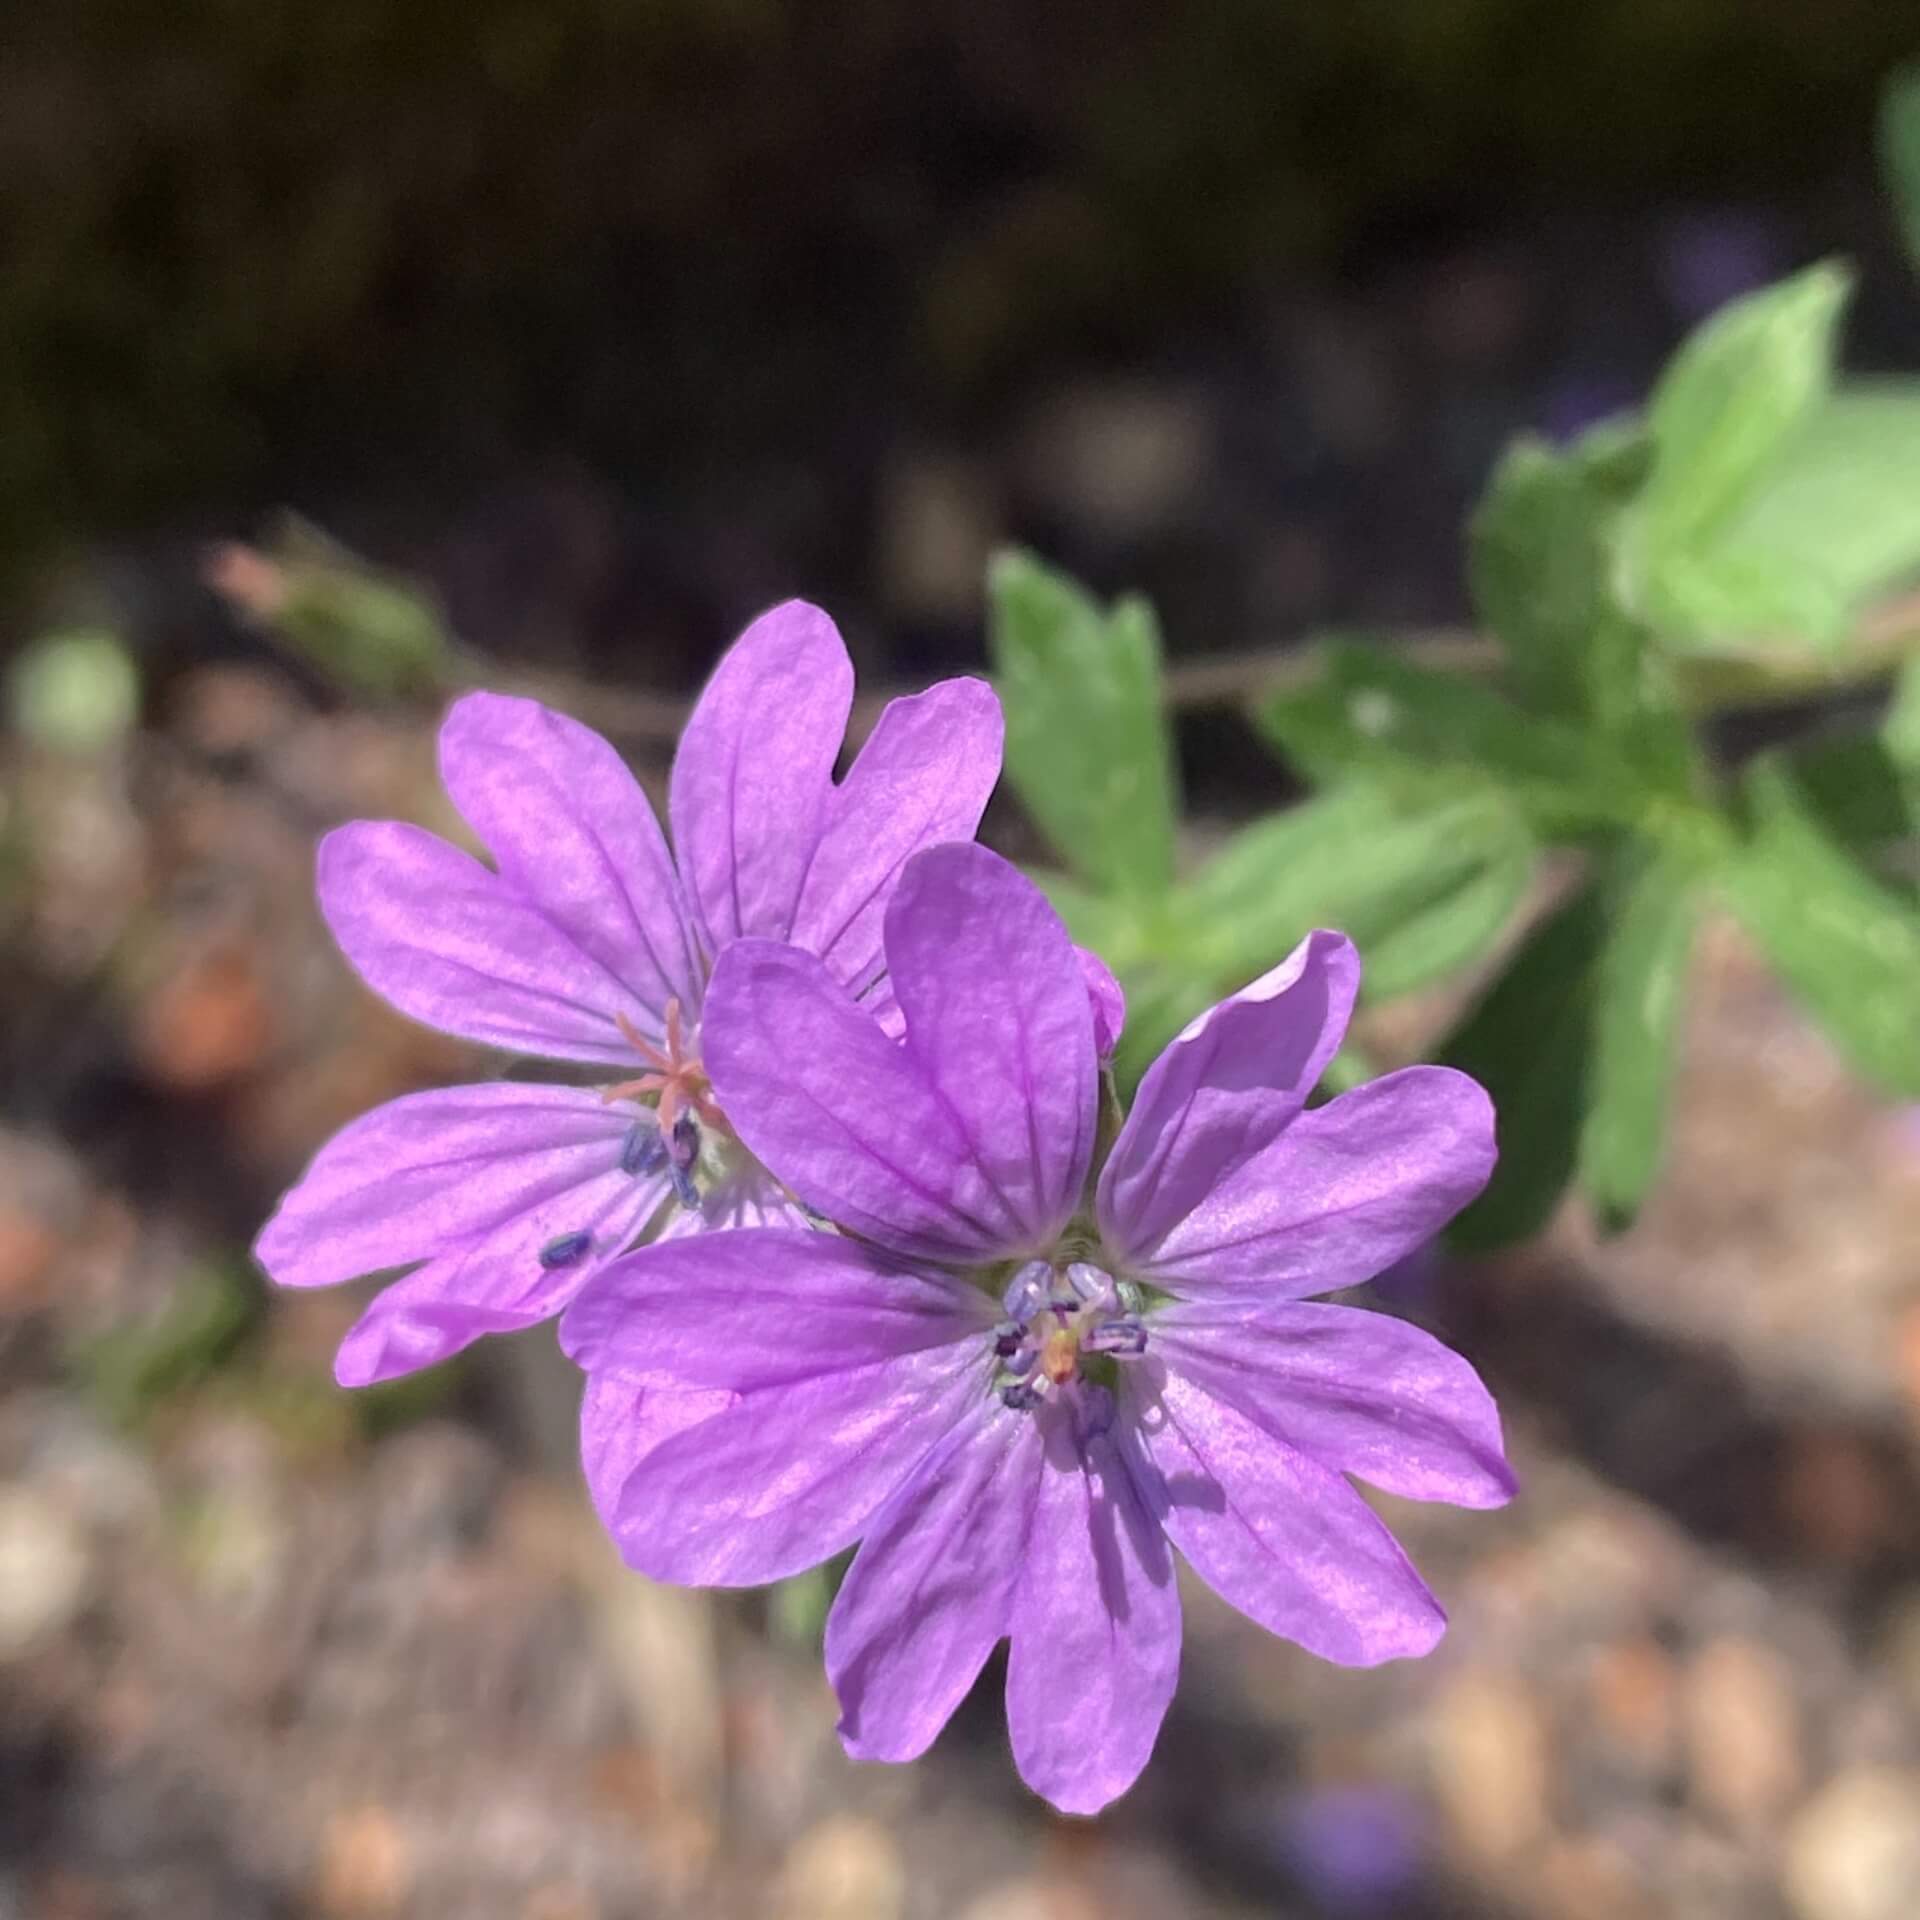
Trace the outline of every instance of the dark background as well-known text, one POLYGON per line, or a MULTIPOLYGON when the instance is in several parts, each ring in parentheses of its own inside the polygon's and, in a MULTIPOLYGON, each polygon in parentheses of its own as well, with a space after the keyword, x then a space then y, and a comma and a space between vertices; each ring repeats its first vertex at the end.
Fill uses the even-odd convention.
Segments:
POLYGON ((1561 431, 1634 400, 1683 329, 1733 292, 1832 250, 1866 256, 1852 350, 1861 365, 1910 364, 1919 312, 1875 201, 1870 122, 1879 80, 1920 42, 1920 11, 1903 0, 1610 0, 1566 9, 1523 0, 1277 6, 1258 0, 1075 9, 886 0, 805 10, 745 0, 481 0, 473 6, 78 3, 13 9, 0 114, 0 490, 16 572, 78 540, 238 532, 282 502, 439 575, 463 631, 500 650, 564 652, 613 677, 689 681, 742 614, 799 587, 906 658, 977 655, 971 561, 997 536, 1029 538, 1101 583, 1157 590, 1177 647, 1216 650, 1318 619, 1404 621, 1457 613, 1458 522, 1504 436, 1522 425, 1561 431))

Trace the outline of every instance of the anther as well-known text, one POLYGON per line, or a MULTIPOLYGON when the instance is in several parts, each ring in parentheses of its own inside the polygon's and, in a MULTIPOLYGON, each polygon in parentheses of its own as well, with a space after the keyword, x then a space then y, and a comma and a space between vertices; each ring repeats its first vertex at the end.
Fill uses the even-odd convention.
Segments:
POLYGON ((657 1172, 669 1157, 667 1143, 657 1126, 636 1120, 629 1128, 623 1144, 620 1161, 621 1170, 632 1178, 657 1172))
POLYGON ((585 1230, 578 1230, 557 1237, 547 1242, 540 1250, 539 1259, 541 1266, 548 1270, 560 1269, 578 1263, 592 1248, 592 1234, 585 1230))
POLYGON ((1147 1328, 1138 1321, 1125 1317, 1108 1320, 1098 1325, 1082 1338, 1080 1344, 1084 1351, 1122 1356, 1138 1356, 1147 1349, 1147 1328))

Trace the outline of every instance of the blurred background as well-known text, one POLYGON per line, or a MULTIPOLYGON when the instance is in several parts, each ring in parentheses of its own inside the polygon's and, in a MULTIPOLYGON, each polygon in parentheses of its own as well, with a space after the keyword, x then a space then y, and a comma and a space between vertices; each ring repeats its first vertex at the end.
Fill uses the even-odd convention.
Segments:
MULTIPOLYGON (((1057 1821, 1021 1791, 1005 1754, 995 1667, 930 1759, 902 1771, 845 1762, 817 1657, 820 1587, 716 1598, 659 1592, 620 1571, 577 1486, 569 1372, 543 1333, 369 1395, 334 1389, 330 1355, 356 1300, 267 1296, 246 1246, 321 1138, 377 1101, 482 1064, 375 1004, 329 947, 310 900, 315 835, 368 814, 459 831, 432 773, 443 634, 487 683, 539 692, 604 729, 657 792, 688 696, 747 616, 794 592, 830 608, 871 692, 983 665, 987 559, 1008 541, 1157 604, 1176 676, 1188 855, 1300 790, 1238 703, 1317 627, 1450 633, 1469 619, 1461 529, 1511 435, 1567 436, 1642 400, 1678 340, 1723 302, 1836 252, 1858 265, 1845 357, 1854 373, 1920 372, 1920 297, 1876 173, 1873 118, 1886 74, 1920 47, 1910 0, 1449 0, 1037 9, 994 0, 856 0, 806 13, 757 0, 337 0, 330 6, 23 1, 0 74, 0 1056, 0 1920, 308 1916, 1081 1920, 1178 1915, 1909 1920, 1920 1911, 1920 1111, 1863 1085, 1729 924, 1706 925, 1691 969, 1668 1172, 1632 1232, 1602 1241, 1577 1203, 1525 1248, 1397 1272, 1390 1296, 1472 1356, 1506 1408, 1524 1497, 1499 1516, 1384 1505, 1454 1619, 1431 1660, 1358 1675, 1320 1665, 1192 1591, 1182 1693, 1143 1783, 1097 1823, 1057 1821), (293 564, 335 589, 298 633, 275 618, 293 564)), ((1382 1059, 1418 1057, 1458 1009, 1451 988, 1381 1008, 1368 1035, 1382 1059)), ((986 837, 1021 858, 1038 842, 1010 797, 986 837)), ((1766 719, 1773 734, 1821 724, 1817 703, 1766 719)))

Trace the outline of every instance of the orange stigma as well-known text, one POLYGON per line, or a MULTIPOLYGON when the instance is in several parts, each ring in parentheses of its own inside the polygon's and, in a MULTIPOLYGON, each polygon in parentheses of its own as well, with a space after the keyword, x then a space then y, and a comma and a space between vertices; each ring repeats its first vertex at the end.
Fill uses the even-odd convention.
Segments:
POLYGON ((1040 1349, 1039 1366, 1048 1380, 1056 1386, 1062 1386, 1074 1379, 1078 1371, 1079 1345, 1077 1333, 1072 1326, 1063 1325, 1043 1338, 1040 1349))
POLYGON ((665 1050, 645 1037, 623 1010, 615 1015, 621 1033, 650 1071, 601 1090, 601 1098, 606 1104, 620 1099, 656 1099, 661 1134, 669 1135, 682 1112, 690 1109, 708 1126, 723 1127, 725 1118, 711 1097, 710 1081, 698 1056, 687 1051, 679 1000, 670 998, 665 1009, 665 1050))

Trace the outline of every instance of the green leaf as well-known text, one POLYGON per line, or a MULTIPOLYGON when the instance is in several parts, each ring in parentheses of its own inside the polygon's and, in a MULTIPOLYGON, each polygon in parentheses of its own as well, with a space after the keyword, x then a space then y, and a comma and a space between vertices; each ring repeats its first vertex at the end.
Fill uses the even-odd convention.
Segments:
POLYGON ((1652 472, 1635 506, 1649 556, 1656 565, 1700 540, 1740 507, 1830 388, 1837 321, 1850 288, 1850 274, 1836 263, 1823 263, 1721 309, 1682 346, 1655 389, 1647 419, 1656 446, 1652 472))
MULTIPOLYGON (((1908 662, 1896 679, 1893 697, 1880 731, 1880 743, 1888 759, 1909 778, 1909 783, 1920 774, 1920 659, 1908 662)), ((1909 815, 1920 815, 1910 797, 1909 815)), ((1920 818, 1916 818, 1916 828, 1920 830, 1920 818)))
POLYGON ((1724 883, 1733 909, 1786 980, 1865 1079, 1901 1097, 1920 1097, 1920 913, 1878 883, 1822 831, 1785 766, 1772 759, 1757 762, 1743 784, 1754 818, 1751 836, 1724 873, 1724 883))
POLYGON ((1691 861, 1666 854, 1643 863, 1616 884, 1598 962, 1587 1105, 1577 1153, 1581 1181, 1606 1231, 1630 1224, 1659 1167, 1664 1150, 1668 1103, 1677 1060, 1677 1027, 1682 988, 1698 916, 1699 868, 1691 861))
POLYGON ((1534 930, 1446 1045, 1444 1060, 1478 1079, 1493 1098, 1498 1118, 1499 1161, 1487 1190, 1453 1222, 1449 1237, 1462 1249, 1483 1250, 1509 1245, 1538 1233, 1550 1218, 1575 1169, 1585 1105, 1595 1007, 1597 961, 1605 930, 1598 889, 1589 884, 1534 930))
MULTIPOLYGON (((1183 968, 1223 990, 1235 990, 1274 964, 1313 926, 1331 926, 1347 932, 1369 962, 1370 991, 1404 991, 1476 954, 1467 935, 1456 928, 1446 951, 1422 968, 1404 947, 1391 969, 1396 976, 1385 990, 1372 976, 1370 957, 1378 945, 1450 904, 1496 864, 1510 876, 1517 851, 1531 868, 1533 843, 1502 796, 1487 789, 1429 787, 1418 795, 1376 784, 1351 784, 1243 829, 1173 898, 1171 932, 1183 968)), ((1486 945, 1500 932, 1484 902, 1477 918, 1486 945)))
POLYGON ((1170 737, 1161 706, 1159 633, 1146 602, 1127 598, 1105 611, 1076 584, 1022 552, 999 554, 991 568, 989 643, 1006 718, 1005 769, 1034 819, 1075 873, 1102 890, 1152 893, 1165 889, 1173 875, 1176 793, 1170 737))
POLYGON ((1593 632, 1611 597, 1612 532, 1619 509, 1644 477, 1652 446, 1643 430, 1593 429, 1573 453, 1563 453, 1530 436, 1514 442, 1497 467, 1469 525, 1468 580, 1479 619, 1504 643, 1512 682, 1523 701, 1549 712, 1582 713, 1589 707, 1588 658, 1593 632))
POLYGON ((1852 384, 1814 409, 1739 509, 1690 553, 1669 557, 1662 579, 1663 604, 1680 646, 1710 652, 1751 640, 1841 654, 1864 604, 1920 570, 1920 382, 1892 379, 1852 384))
POLYGON ((1319 784, 1330 785, 1357 774, 1375 779, 1452 770, 1462 778, 1500 784, 1534 824, 1549 834, 1633 821, 1638 797, 1623 778, 1620 765, 1579 728, 1524 712, 1493 690, 1457 674, 1421 667, 1378 649, 1338 641, 1325 647, 1323 673, 1313 684, 1273 695, 1259 712, 1258 721, 1288 756, 1319 784))
POLYGON ((264 554, 231 547, 225 591, 236 604, 331 677, 359 693, 381 699, 416 694, 445 685, 453 672, 453 645, 443 614, 429 591, 370 565, 318 528, 294 515, 283 515, 264 554))
POLYGON ((1490 848, 1484 861, 1398 925, 1370 938, 1363 951, 1365 985, 1372 999, 1395 999, 1474 965, 1496 944, 1522 905, 1537 869, 1538 847, 1529 835, 1516 831, 1504 846, 1490 848))
POLYGON ((1903 777, 1900 764, 1889 750, 1884 733, 1880 739, 1849 734, 1818 738, 1793 748, 1787 762, 1802 802, 1822 832, 1869 864, 1891 845, 1920 832, 1920 781, 1903 777))
POLYGON ((1097 895, 1058 875, 1038 875, 1076 940, 1101 952, 1128 995, 1128 1020, 1117 1062, 1120 1079, 1130 1085, 1186 1020, 1274 966, 1314 926, 1339 927, 1354 939, 1364 958, 1367 990, 1374 998, 1405 992, 1477 959, 1497 940, 1532 875, 1537 848, 1510 805, 1496 790, 1427 782, 1420 793, 1357 781, 1242 828, 1187 882, 1157 900, 1097 895))
POLYGON ((1888 80, 1881 99, 1877 131, 1881 166, 1910 262, 1920 268, 1920 62, 1901 68, 1888 80))

